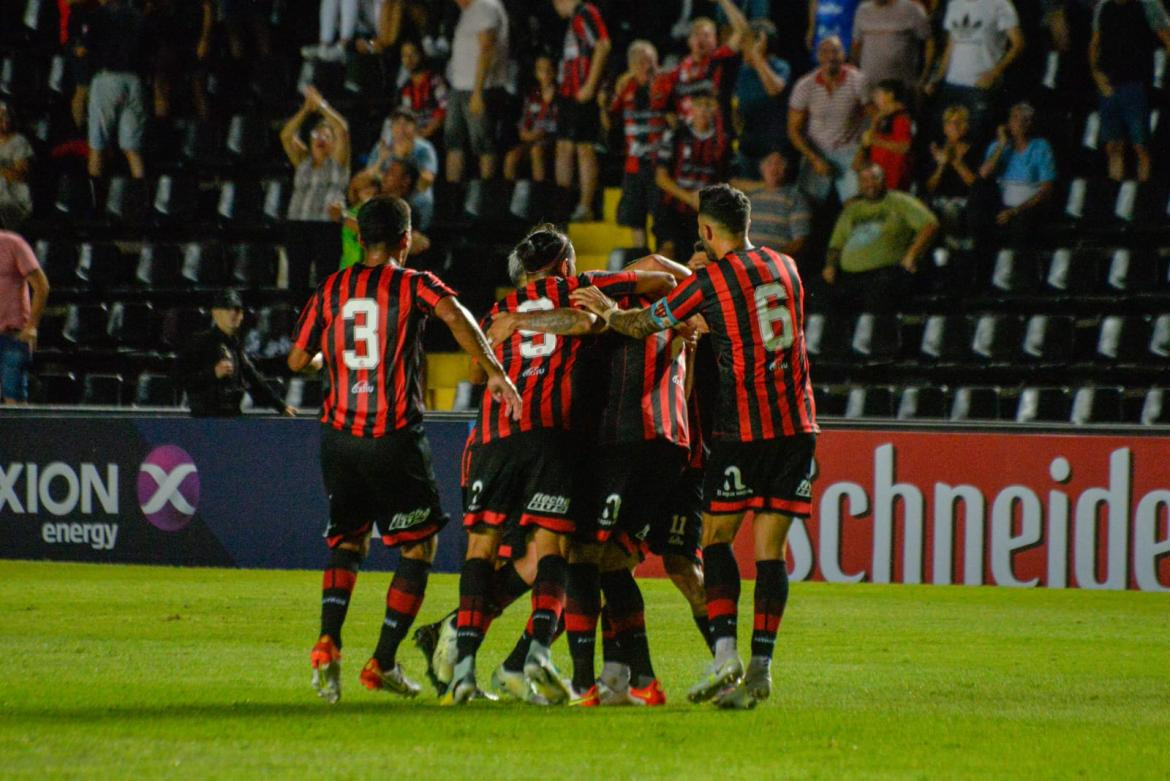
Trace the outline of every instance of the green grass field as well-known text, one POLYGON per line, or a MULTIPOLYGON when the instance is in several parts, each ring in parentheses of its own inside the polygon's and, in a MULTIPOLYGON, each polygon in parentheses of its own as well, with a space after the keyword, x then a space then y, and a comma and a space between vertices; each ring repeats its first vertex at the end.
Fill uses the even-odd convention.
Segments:
MULTIPOLYGON (((1170 597, 1152 594, 945 587, 795 585, 781 634, 774 699, 752 712, 723 712, 687 703, 683 695, 705 659, 683 600, 666 581, 644 581, 651 644, 670 702, 666 709, 559 709, 481 702, 459 709, 440 708, 432 694, 410 702, 368 692, 357 684, 357 672, 372 647, 384 605, 385 572, 361 575, 347 626, 343 702, 329 708, 309 688, 308 651, 316 632, 319 573, 68 565, 0 561, 0 646, 8 673, 0 689, 0 776, 387 778, 794 778, 1166 778, 1170 773, 1170 597)), ((522 629, 523 611, 514 608, 494 626, 480 658, 482 681, 522 629)), ((456 577, 435 576, 420 620, 433 620, 454 604, 456 577)), ((409 645, 401 655, 409 672, 422 677, 421 656, 409 645)), ((750 612, 750 584, 745 584, 743 608, 750 612)), ((558 661, 568 663, 563 643, 557 646, 558 661)))

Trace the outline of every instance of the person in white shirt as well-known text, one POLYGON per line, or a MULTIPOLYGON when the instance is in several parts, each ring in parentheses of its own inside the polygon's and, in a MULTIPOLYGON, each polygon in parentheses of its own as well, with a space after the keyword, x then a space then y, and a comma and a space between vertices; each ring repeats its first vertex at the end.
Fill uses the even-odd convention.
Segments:
POLYGON ((448 64, 446 76, 451 89, 444 129, 444 138, 447 149, 446 176, 449 182, 456 183, 463 180, 466 150, 478 157, 480 178, 487 180, 496 176, 497 154, 495 132, 504 87, 508 79, 509 23, 500 0, 455 0, 462 10, 454 32, 451 58, 448 64))

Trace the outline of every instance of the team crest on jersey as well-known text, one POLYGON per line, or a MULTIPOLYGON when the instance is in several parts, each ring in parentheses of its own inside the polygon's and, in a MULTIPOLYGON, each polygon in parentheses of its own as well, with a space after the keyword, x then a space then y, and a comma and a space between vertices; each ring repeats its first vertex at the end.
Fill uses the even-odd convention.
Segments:
POLYGON ((569 509, 570 501, 568 497, 539 493, 535 493, 527 507, 527 511, 545 513, 566 514, 569 509))
POLYGON ((724 478, 719 495, 726 497, 741 497, 751 494, 751 489, 743 483, 742 472, 737 466, 728 466, 724 472, 724 478))

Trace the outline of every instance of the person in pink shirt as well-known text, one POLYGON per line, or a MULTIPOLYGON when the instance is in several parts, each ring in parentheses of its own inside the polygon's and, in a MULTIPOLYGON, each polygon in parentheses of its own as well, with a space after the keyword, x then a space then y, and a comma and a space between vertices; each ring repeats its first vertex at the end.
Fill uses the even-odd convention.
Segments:
POLYGON ((22 403, 28 401, 28 370, 37 341, 37 329, 48 298, 49 282, 28 243, 16 233, 0 230, 0 400, 7 404, 22 403))

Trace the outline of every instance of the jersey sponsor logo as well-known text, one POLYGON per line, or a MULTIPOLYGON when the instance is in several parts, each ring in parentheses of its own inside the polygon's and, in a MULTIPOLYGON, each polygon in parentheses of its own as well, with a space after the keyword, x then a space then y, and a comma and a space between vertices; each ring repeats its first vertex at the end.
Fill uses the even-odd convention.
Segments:
POLYGON ((181 448, 173 445, 163 445, 150 452, 140 467, 136 486, 140 509, 147 521, 163 531, 174 532, 183 529, 190 521, 197 509, 200 496, 200 481, 197 468, 189 454, 181 448))
POLYGON ((746 496, 751 494, 751 489, 743 483, 742 472, 737 466, 728 466, 724 471, 724 478, 719 495, 726 497, 739 497, 746 496))
POLYGON ((425 522, 429 517, 431 513, 431 507, 423 507, 407 513, 395 513, 389 522, 385 531, 387 533, 394 531, 407 529, 425 522))
POLYGON ((684 386, 684 378, 681 376, 675 376, 671 378, 671 382, 676 385, 680 386, 684 386))
POLYGON ((350 391, 352 395, 362 395, 374 393, 376 389, 374 385, 365 380, 361 380, 352 385, 350 391))
POLYGON ((542 365, 543 366, 534 366, 525 370, 521 373, 521 377, 543 376, 546 372, 546 367, 542 365))
POLYGON ((563 514, 567 514, 570 504, 570 498, 563 496, 538 493, 534 494, 527 507, 528 511, 533 512, 563 514))

